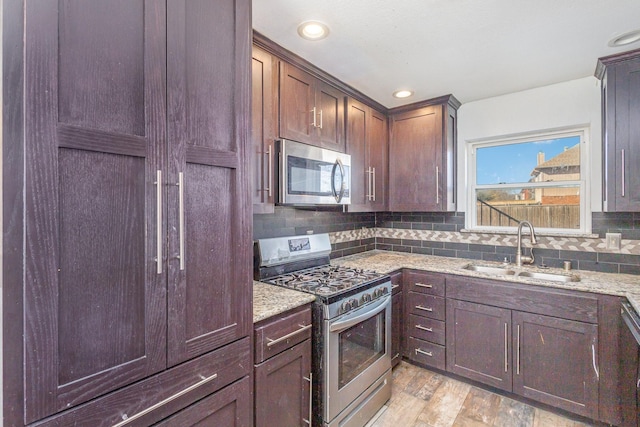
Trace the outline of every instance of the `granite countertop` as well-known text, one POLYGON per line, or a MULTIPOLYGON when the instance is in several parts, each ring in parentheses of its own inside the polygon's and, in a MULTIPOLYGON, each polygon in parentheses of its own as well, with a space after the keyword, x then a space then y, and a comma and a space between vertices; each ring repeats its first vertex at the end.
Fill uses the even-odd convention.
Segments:
POLYGON ((524 270, 567 275, 568 274, 577 275, 581 280, 574 282, 559 282, 516 276, 497 276, 463 269, 466 265, 471 264, 498 266, 503 264, 495 262, 404 253, 374 250, 332 260, 330 264, 373 270, 382 273, 389 273, 402 268, 411 268, 443 273, 460 275, 543 286, 564 289, 620 296, 625 296, 638 313, 640 313, 640 276, 624 274, 605 273, 579 270, 573 270, 569 273, 557 268, 540 269, 534 266, 517 267, 511 263, 508 268, 517 271, 524 270))
MULTIPOLYGON (((579 270, 573 270, 569 273, 557 268, 542 269, 534 266, 517 267, 511 263, 508 268, 517 271, 524 270, 567 275, 570 274, 579 276, 580 280, 575 282, 559 282, 516 276, 496 276, 464 269, 465 265, 472 264, 495 266, 501 266, 501 263, 486 261, 393 252, 378 250, 373 250, 332 260, 331 264, 376 271, 385 274, 404 268, 410 268, 442 273, 492 279, 492 280, 513 282, 564 289, 627 297, 634 309, 640 314, 640 276, 624 274, 605 273, 579 270)), ((253 323, 314 301, 316 296, 302 292, 254 281, 253 285, 253 323)))
POLYGON ((253 321, 254 323, 306 304, 315 301, 315 296, 310 294, 260 282, 254 280, 253 285, 253 321))

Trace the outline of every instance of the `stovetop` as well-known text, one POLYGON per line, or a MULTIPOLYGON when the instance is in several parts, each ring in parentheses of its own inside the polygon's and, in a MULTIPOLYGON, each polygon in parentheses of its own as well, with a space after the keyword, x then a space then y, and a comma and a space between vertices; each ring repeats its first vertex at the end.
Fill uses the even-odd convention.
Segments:
POLYGON ((332 266, 326 265, 280 275, 263 281, 276 285, 300 291, 311 293, 318 296, 324 297, 328 297, 343 293, 369 284, 374 284, 386 276, 376 272, 359 269, 337 266, 332 266))

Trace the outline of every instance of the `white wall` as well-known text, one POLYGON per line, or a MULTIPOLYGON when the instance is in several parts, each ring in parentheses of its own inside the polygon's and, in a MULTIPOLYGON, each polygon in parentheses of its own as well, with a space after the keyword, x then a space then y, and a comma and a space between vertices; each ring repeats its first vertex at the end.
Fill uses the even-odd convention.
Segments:
POLYGON ((469 141, 527 133, 538 131, 586 125, 589 129, 590 143, 589 161, 590 197, 591 211, 601 212, 601 125, 600 82, 593 76, 467 103, 462 105, 458 112, 458 211, 465 211, 467 202, 466 157, 466 150, 469 141))

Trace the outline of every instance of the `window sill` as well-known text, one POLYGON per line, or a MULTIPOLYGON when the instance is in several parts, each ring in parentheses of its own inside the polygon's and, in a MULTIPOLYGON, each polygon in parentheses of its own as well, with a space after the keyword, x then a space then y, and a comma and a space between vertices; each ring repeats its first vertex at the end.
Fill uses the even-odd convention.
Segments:
MULTIPOLYGON (((586 238, 599 239, 600 237, 598 234, 579 232, 574 233, 570 232, 539 230, 535 229, 536 236, 567 238, 586 238)), ((461 229, 460 233, 492 234, 497 235, 517 235, 517 230, 498 230, 494 228, 490 229, 484 228, 474 228, 472 229, 461 229)), ((529 233, 527 228, 523 234, 528 235, 529 233)))

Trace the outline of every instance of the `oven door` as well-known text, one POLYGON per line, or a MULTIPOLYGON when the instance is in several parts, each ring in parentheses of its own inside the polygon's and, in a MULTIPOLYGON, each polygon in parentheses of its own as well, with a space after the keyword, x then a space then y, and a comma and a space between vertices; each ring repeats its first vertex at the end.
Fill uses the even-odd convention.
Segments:
POLYGON ((386 372, 391 369, 391 294, 332 320, 325 320, 325 350, 324 359, 326 364, 324 373, 326 386, 324 400, 324 420, 329 423, 343 410, 386 372))
POLYGON ((350 155, 316 147, 288 140, 281 140, 278 145, 279 149, 279 180, 278 203, 283 204, 294 204, 309 205, 324 204, 342 205, 350 203, 350 155))

